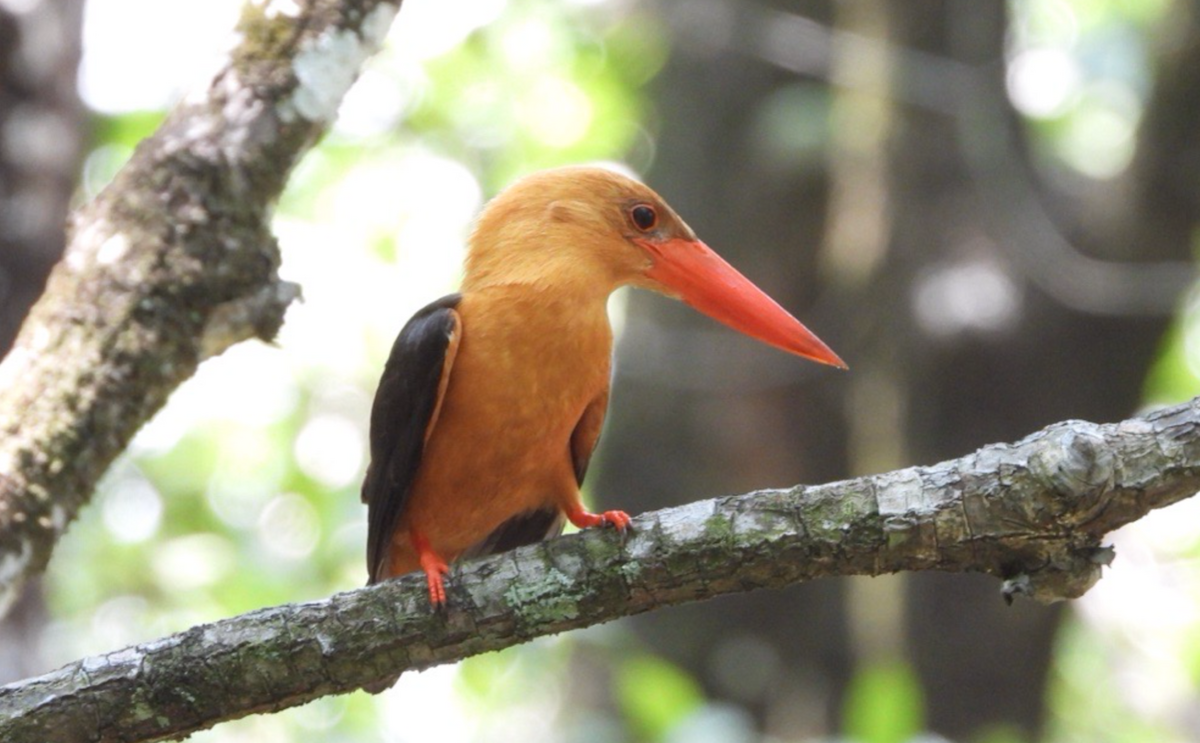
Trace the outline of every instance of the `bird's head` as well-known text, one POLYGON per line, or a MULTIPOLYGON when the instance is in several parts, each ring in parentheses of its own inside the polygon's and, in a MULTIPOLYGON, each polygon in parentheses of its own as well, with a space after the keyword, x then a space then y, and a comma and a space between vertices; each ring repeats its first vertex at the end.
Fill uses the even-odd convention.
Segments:
POLYGON ((620 285, 631 284, 677 298, 705 314, 745 334, 783 350, 844 369, 843 361, 808 329, 707 246, 658 194, 643 184, 612 171, 594 167, 566 167, 539 172, 521 179, 493 199, 482 213, 472 235, 463 290, 494 284, 526 284, 558 287, 579 293, 606 296, 620 285))

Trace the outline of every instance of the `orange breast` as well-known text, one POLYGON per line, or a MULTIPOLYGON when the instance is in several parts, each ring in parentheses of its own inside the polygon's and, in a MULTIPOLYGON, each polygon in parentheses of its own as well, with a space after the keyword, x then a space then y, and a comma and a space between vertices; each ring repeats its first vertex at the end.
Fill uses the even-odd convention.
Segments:
POLYGON ((608 391, 612 339, 603 301, 581 301, 577 297, 553 295, 523 286, 500 286, 465 295, 459 307, 463 332, 436 426, 430 434, 410 497, 393 538, 392 575, 414 570, 418 565, 407 535, 412 528, 425 535, 434 551, 448 561, 478 542, 511 517, 533 508, 565 507, 579 497, 570 450, 570 437, 588 404, 608 391))

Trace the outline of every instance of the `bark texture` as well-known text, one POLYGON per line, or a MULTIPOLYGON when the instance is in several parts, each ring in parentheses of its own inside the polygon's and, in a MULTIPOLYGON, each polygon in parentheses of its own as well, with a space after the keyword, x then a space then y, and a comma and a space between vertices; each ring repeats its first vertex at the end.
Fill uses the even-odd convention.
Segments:
POLYGON ((269 228, 270 211, 296 161, 326 129, 363 61, 379 47, 398 9, 399 0, 302 0, 293 3, 247 4, 239 24, 240 41, 207 89, 183 101, 102 194, 73 217, 66 253, 0 369, 0 615, 26 578, 44 568, 55 542, 91 494, 97 479, 177 386, 194 372, 199 362, 246 338, 271 339, 299 288, 278 278, 279 252, 269 228))
POLYGON ((9 743, 104 741, 128 743, 177 737, 255 712, 272 711, 379 683, 403 671, 428 667, 546 635, 677 604, 824 577, 930 570, 983 572, 1002 579, 1005 599, 1022 594, 1044 602, 1080 596, 1096 581, 1114 554, 1100 542, 1106 533, 1155 509, 1193 495, 1200 486, 1200 404, 1200 399, 1141 418, 1103 426, 1077 420, 1053 425, 1014 444, 992 445, 960 459, 836 483, 723 497, 641 515, 625 539, 610 531, 591 530, 469 564, 451 579, 448 613, 430 612, 423 576, 413 575, 308 603, 268 608, 69 665, 49 674, 0 689, 0 738, 9 743))

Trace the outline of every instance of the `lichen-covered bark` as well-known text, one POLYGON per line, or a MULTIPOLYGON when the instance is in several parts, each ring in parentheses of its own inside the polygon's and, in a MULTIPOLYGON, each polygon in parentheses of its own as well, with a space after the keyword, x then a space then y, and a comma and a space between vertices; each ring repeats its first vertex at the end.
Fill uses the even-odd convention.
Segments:
POLYGON ((269 229, 270 211, 296 161, 325 130, 362 62, 380 45, 399 6, 399 0, 299 0, 293 3, 247 4, 239 26, 240 42, 207 89, 183 101, 102 194, 72 217, 68 248, 0 371, 0 616, 27 576, 44 568, 54 543, 91 494, 97 480, 138 429, 203 360, 246 338, 272 338, 299 289, 278 278, 279 252, 269 229))
POLYGON ((422 576, 415 575, 312 602, 265 609, 66 666, 50 674, 0 689, 0 738, 8 743, 75 741, 149 741, 182 736, 225 720, 296 705, 320 696, 376 685, 403 671, 449 662, 544 635, 721 594, 781 586, 818 577, 879 574, 904 570, 978 571, 1002 578, 1005 598, 1024 593, 1042 601, 1078 597, 1096 581, 1113 554, 1100 543, 1106 533, 1157 508, 1193 495, 1200 486, 1200 404, 1200 400, 1145 417, 1107 426, 1075 421, 1054 425, 1011 445, 992 445, 961 459, 815 487, 765 491, 704 501, 639 516, 624 539, 610 530, 591 530, 472 563, 452 575, 448 613, 431 612, 422 576))

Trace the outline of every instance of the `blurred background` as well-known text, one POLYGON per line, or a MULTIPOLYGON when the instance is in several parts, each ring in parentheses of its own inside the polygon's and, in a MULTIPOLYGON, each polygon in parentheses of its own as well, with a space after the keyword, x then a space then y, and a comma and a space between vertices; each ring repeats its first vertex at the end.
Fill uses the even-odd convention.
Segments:
MULTIPOLYGON (((611 418, 587 487, 594 502, 635 512, 763 487, 815 483, 951 458, 1065 418, 1111 421, 1200 392, 1200 302, 1192 284, 1200 200, 1200 3, 1195 0, 792 0, 406 0, 384 52, 368 64, 328 138, 302 163, 276 213, 285 276, 305 287, 274 346, 246 343, 205 364, 137 438, 57 550, 47 574, 0 625, 0 683, 258 607, 325 596, 364 583, 365 510, 358 501, 370 400, 393 337, 414 310, 456 287, 465 236, 481 203, 518 174, 583 160, 617 162, 648 179, 703 238, 812 327, 851 364, 849 374, 795 361, 653 295, 618 293, 610 306, 619 341, 611 418)), ((408 676, 378 698, 358 693, 223 725, 193 741, 511 741, 747 743, 753 741, 1173 742, 1200 739, 1200 504, 1184 502, 1114 535, 1118 559, 1094 591, 1067 606, 1003 605, 994 579, 948 574, 828 581, 676 608, 408 676)), ((0 351, 6 348, 62 248, 67 209, 96 195, 178 97, 206 81, 230 43, 240 3, 229 0, 0 0, 0 351)))

